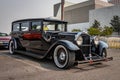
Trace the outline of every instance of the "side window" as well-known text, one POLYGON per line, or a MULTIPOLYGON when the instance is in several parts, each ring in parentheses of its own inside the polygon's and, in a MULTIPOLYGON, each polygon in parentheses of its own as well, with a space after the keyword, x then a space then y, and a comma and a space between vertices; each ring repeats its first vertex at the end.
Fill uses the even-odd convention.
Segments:
POLYGON ((40 31, 41 29, 41 22, 32 22, 32 26, 31 29, 34 30, 40 31))
POLYGON ((51 22, 44 22, 43 25, 43 29, 44 31, 51 30, 55 30, 55 23, 51 22))
POLYGON ((18 23, 14 23, 13 26, 13 31, 20 31, 20 24, 18 23))
POLYGON ((65 31, 65 24, 58 24, 57 30, 61 31, 65 31))
POLYGON ((29 31, 29 22, 22 22, 21 25, 21 31, 29 31))

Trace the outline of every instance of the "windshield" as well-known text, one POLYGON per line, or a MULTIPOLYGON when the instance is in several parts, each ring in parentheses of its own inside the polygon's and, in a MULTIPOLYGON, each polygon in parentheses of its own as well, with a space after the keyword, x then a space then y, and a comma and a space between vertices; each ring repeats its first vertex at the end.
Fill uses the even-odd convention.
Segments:
POLYGON ((0 33, 0 36, 9 36, 5 33, 0 33))
POLYGON ((43 22, 43 30, 48 31, 48 30, 57 31, 65 31, 65 29, 66 23, 62 23, 52 22, 43 22))

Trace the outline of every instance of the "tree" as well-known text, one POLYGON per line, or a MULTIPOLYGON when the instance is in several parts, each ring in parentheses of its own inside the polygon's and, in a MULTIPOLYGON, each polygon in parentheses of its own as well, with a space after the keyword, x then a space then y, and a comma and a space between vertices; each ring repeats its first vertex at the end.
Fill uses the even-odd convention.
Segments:
POLYGON ((110 23, 112 26, 114 30, 114 31, 118 32, 118 35, 120 35, 120 17, 118 16, 113 16, 113 18, 110 23))
POLYGON ((96 20, 94 20, 94 22, 90 28, 88 29, 88 33, 91 35, 100 35, 101 31, 100 24, 101 23, 96 20))
POLYGON ((99 28, 100 26, 100 22, 99 22, 96 20, 94 20, 94 22, 91 27, 95 28, 99 28))

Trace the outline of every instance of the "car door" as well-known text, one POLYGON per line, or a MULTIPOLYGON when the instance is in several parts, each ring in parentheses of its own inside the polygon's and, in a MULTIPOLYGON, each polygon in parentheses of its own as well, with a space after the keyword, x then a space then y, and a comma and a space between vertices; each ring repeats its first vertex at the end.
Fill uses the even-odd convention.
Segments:
POLYGON ((28 48, 29 48, 30 44, 29 36, 30 32, 30 25, 29 21, 22 21, 24 22, 20 22, 20 28, 19 39, 23 47, 28 48))
POLYGON ((41 25, 41 21, 32 21, 31 24, 31 28, 29 36, 30 34, 30 43, 29 47, 33 50, 34 48, 34 50, 38 50, 42 49, 41 43, 42 44, 41 38, 42 38, 41 25))

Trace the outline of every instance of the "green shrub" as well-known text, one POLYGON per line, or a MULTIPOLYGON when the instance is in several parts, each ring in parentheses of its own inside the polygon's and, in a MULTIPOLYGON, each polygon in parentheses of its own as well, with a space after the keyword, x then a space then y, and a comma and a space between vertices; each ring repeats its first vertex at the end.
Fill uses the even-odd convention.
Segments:
POLYGON ((102 32, 101 31, 101 36, 107 36, 112 34, 113 32, 113 28, 111 27, 105 26, 102 32))
POLYGON ((101 31, 100 28, 95 28, 91 27, 88 29, 88 33, 91 35, 100 35, 101 32, 99 31, 101 31))
POLYGON ((78 29, 73 29, 72 32, 80 32, 82 30, 78 29))

